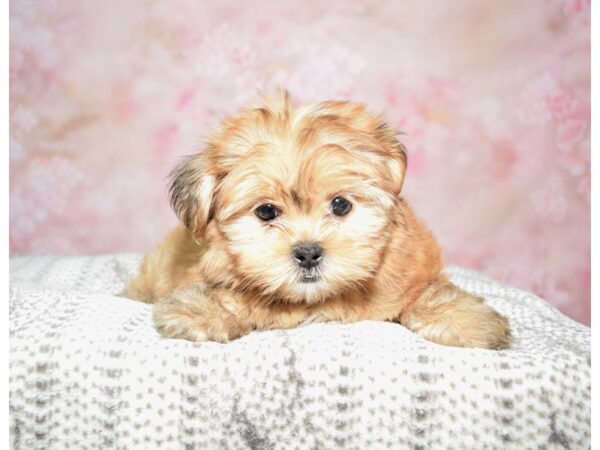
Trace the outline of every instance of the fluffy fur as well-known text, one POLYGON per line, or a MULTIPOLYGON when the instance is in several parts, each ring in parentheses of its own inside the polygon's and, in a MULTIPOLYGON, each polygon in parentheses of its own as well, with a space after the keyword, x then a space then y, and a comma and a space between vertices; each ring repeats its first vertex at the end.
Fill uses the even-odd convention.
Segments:
POLYGON ((258 329, 288 328, 316 322, 375 320, 396 321, 426 339, 445 345, 499 349, 510 346, 511 336, 507 320, 480 299, 454 286, 442 273, 441 252, 431 232, 422 224, 400 195, 407 163, 404 148, 381 118, 370 113, 361 105, 347 102, 328 101, 297 108, 285 93, 258 106, 245 108, 240 115, 225 120, 221 128, 212 134, 204 151, 187 159, 172 172, 171 203, 182 222, 142 264, 141 274, 126 287, 126 296, 153 303, 156 327, 164 336, 199 341, 210 340, 226 342, 258 329), (302 242, 318 243, 324 250, 322 264, 309 270, 299 268, 292 255, 294 247, 302 242), (349 214, 340 217, 331 212, 331 200, 339 195, 353 202, 349 214), (266 203, 274 204, 282 214, 270 222, 256 217, 256 207, 266 203), (306 273, 318 281, 305 282, 306 273))

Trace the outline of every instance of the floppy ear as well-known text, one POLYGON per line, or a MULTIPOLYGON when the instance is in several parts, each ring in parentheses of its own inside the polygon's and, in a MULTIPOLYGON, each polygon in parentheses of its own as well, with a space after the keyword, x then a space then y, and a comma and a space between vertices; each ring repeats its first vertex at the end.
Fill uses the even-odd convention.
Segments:
POLYGON ((215 187, 215 176, 209 173, 206 159, 203 153, 186 157, 170 174, 171 182, 169 190, 171 206, 181 221, 194 236, 202 233, 212 218, 213 198, 215 187))
POLYGON ((388 158, 386 164, 390 174, 390 179, 392 190, 397 197, 400 193, 402 188, 407 166, 406 147, 397 139, 396 135, 386 123, 382 122, 377 127, 375 131, 375 138, 384 145, 388 152, 388 158))

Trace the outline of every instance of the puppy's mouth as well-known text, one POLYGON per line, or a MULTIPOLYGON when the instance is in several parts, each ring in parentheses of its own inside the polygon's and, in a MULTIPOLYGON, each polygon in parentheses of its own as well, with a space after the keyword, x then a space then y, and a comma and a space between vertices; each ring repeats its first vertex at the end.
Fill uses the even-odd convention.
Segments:
POLYGON ((321 277, 316 271, 312 270, 304 270, 301 274, 299 280, 299 282, 304 284, 313 283, 320 281, 321 277))
POLYGON ((301 283, 315 283, 319 281, 321 277, 317 276, 302 276, 300 280, 301 283))

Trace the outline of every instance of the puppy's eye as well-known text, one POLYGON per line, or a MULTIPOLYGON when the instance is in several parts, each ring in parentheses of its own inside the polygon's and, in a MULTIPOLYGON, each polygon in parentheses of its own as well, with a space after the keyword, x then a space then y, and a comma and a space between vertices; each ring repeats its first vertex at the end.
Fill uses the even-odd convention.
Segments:
POLYGON ((335 197, 331 202, 331 210, 335 215, 340 216, 344 216, 348 214, 352 208, 352 203, 348 200, 343 197, 335 197))
POLYGON ((261 205, 255 209, 255 214, 262 220, 266 221, 270 221, 274 219, 280 215, 279 209, 269 202, 265 204, 261 205))

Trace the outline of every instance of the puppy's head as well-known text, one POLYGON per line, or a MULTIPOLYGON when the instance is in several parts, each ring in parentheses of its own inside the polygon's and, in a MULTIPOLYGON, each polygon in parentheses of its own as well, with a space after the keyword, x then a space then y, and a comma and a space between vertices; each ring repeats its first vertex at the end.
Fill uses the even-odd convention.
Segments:
POLYGON ((233 265, 231 269, 245 285, 269 297, 289 302, 318 302, 358 286, 374 276, 381 264, 389 234, 393 208, 398 202, 406 167, 406 157, 403 147, 380 118, 367 112, 363 106, 346 102, 329 101, 298 108, 292 105, 286 93, 257 107, 246 108, 239 116, 225 120, 222 128, 210 138, 204 152, 189 158, 174 170, 171 191, 172 206, 193 235, 201 237, 208 225, 215 226, 233 265))

